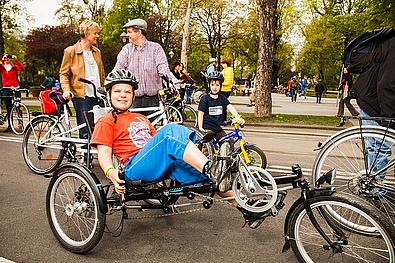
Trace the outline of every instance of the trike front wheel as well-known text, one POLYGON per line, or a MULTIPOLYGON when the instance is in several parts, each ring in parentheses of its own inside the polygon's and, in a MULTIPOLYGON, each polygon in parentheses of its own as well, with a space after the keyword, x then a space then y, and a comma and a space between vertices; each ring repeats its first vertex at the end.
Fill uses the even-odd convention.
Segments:
POLYGON ((100 196, 92 190, 97 186, 93 184, 81 170, 69 167, 63 169, 52 178, 47 191, 46 204, 47 216, 51 229, 55 236, 64 248, 69 251, 75 253, 86 253, 95 247, 101 239, 103 234, 106 220, 106 214, 101 211, 99 206, 100 200, 100 196))

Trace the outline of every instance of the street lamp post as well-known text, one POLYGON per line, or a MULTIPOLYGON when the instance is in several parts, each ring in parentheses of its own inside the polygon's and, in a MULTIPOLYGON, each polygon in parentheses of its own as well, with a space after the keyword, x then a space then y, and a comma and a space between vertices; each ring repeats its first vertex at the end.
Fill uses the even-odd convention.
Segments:
POLYGON ((128 40, 128 34, 127 33, 123 31, 120 36, 121 40, 122 40, 123 44, 126 44, 128 40))

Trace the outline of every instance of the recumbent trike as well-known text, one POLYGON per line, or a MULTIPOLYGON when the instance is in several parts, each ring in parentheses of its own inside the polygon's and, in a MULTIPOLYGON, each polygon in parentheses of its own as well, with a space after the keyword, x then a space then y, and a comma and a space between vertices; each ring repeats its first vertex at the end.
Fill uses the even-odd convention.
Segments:
MULTIPOLYGON (((247 166, 237 153, 229 149, 229 155, 214 156, 222 166, 218 175, 218 181, 222 185, 222 191, 232 190, 234 198, 243 211, 261 213, 262 217, 276 216, 283 207, 287 189, 301 187, 301 196, 291 207, 287 214, 284 226, 284 234, 285 240, 284 251, 291 247, 300 262, 328 262, 329 258, 338 262, 353 262, 362 257, 373 262, 395 262, 395 231, 394 226, 385 221, 380 211, 357 198, 338 194, 333 187, 315 189, 311 189, 299 166, 294 164, 291 174, 274 177, 264 169, 254 166, 247 166), (281 189, 277 185, 284 185, 281 189)), ((47 215, 51 229, 58 240, 65 249, 74 253, 85 253, 93 249, 101 239, 106 227, 106 216, 116 211, 122 211, 121 223, 128 218, 127 210, 132 209, 143 211, 147 209, 162 209, 165 214, 177 213, 177 208, 199 204, 208 209, 212 206, 214 201, 223 201, 231 198, 213 198, 218 188, 210 181, 200 184, 180 185, 169 179, 155 182, 133 181, 126 181, 126 192, 121 195, 114 195, 110 184, 103 185, 97 175, 86 167, 76 163, 66 163, 55 171, 48 187, 46 201, 47 215)), ((325 182, 330 183, 336 171, 331 169, 320 177, 321 185, 325 182)), ((203 142, 211 139, 203 137, 203 142)))

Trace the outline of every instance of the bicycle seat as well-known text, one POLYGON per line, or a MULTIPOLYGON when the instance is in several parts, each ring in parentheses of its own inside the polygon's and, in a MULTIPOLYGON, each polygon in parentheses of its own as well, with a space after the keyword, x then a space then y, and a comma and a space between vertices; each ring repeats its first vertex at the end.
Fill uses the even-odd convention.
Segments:
POLYGON ((209 133, 206 133, 203 137, 201 141, 203 143, 207 143, 211 141, 215 138, 216 134, 217 133, 211 132, 207 132, 209 133))

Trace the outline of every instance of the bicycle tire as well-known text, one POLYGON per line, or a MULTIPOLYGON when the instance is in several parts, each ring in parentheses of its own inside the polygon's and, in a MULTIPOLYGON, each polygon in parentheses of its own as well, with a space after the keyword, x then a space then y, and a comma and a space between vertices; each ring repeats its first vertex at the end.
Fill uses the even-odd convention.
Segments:
POLYGON ((312 171, 313 179, 315 183, 321 175, 332 169, 336 169, 336 174, 332 180, 332 184, 341 192, 351 193, 362 197, 383 211, 389 220, 395 224, 395 197, 394 178, 393 180, 394 167, 388 167, 387 174, 383 182, 383 187, 387 187, 394 190, 382 194, 370 186, 370 182, 375 180, 371 175, 370 169, 365 157, 367 153, 362 143, 369 138, 374 138, 379 140, 385 137, 387 142, 393 144, 395 143, 395 131, 385 129, 387 128, 376 126, 362 126, 348 129, 332 135, 322 146, 320 151, 315 160, 312 171), (375 190, 378 194, 373 194, 375 190))
POLYGON ((202 96, 204 95, 204 92, 200 90, 195 92, 194 92, 192 96, 192 98, 195 103, 195 104, 199 104, 200 101, 202 96))
POLYGON ((319 196, 308 199, 317 222, 331 240, 337 242, 342 246, 341 251, 337 252, 330 248, 327 243, 311 223, 302 201, 293 209, 289 211, 290 215, 287 226, 287 231, 286 235, 295 254, 299 262, 361 262, 360 259, 364 262, 395 262, 395 231, 394 227, 391 223, 384 219, 382 213, 372 206, 359 198, 346 196, 337 193, 330 196, 319 196), (335 210, 349 221, 356 222, 359 226, 363 224, 368 227, 374 227, 377 231, 375 236, 367 235, 359 235, 326 218, 326 213, 321 213, 329 207, 335 210), (336 231, 337 228, 340 232, 336 231))
POLYGON ((181 113, 178 109, 173 106, 169 105, 170 106, 166 106, 165 113, 166 111, 166 115, 168 122, 170 122, 180 124, 184 123, 183 122, 183 118, 181 113))
POLYGON ((48 187, 46 198, 46 210, 49 223, 51 229, 56 238, 65 249, 71 252, 81 254, 88 252, 98 244, 102 237, 106 222, 106 214, 101 212, 99 205, 101 197, 92 190, 97 187, 87 176, 83 171, 73 167, 66 167, 59 171, 56 176, 53 176, 48 187))
MULTIPOLYGON (((245 151, 246 151, 248 156, 250 160, 250 162, 245 164, 259 167, 265 170, 267 167, 267 162, 268 164, 266 153, 265 155, 264 151, 255 145, 246 145, 245 147, 245 151)), ((244 161, 246 161, 240 148, 238 152, 240 156, 244 161)))
POLYGON ((49 141, 47 144, 41 145, 37 145, 40 139, 44 138, 44 135, 47 138, 60 133, 64 131, 64 127, 59 124, 51 129, 55 122, 55 120, 48 116, 43 115, 32 120, 27 126, 24 135, 22 145, 22 152, 24 160, 30 170, 37 174, 43 175, 54 171, 62 162, 65 154, 61 142, 53 142, 49 141))
POLYGON ((184 105, 182 114, 183 116, 183 125, 189 127, 193 127, 197 128, 198 126, 198 120, 197 113, 195 109, 189 105, 184 105))
POLYGON ((9 121, 11 128, 14 133, 18 135, 22 135, 24 132, 26 125, 26 124, 30 122, 30 114, 28 109, 24 104, 20 103, 19 104, 17 108, 16 105, 13 105, 9 117, 9 121))

